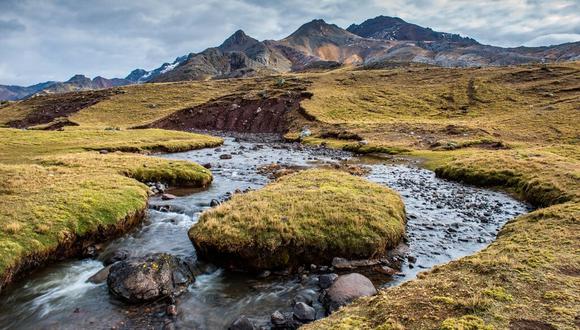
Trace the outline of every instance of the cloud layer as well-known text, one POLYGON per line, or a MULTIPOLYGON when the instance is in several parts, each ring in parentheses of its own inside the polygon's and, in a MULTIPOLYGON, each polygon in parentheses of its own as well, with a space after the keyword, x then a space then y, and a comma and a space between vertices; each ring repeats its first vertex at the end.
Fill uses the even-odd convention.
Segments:
POLYGON ((135 68, 151 69, 182 55, 218 45, 239 27, 257 39, 279 39, 291 33, 302 24, 315 18, 322 18, 343 27, 380 15, 398 16, 408 21, 440 31, 458 33, 472 37, 483 43, 504 46, 540 46, 580 40, 580 0, 410 0, 366 0, 361 1, 333 0, 312 1, 222 0, 191 1, 187 0, 101 0, 95 1, 57 0, 0 0, 0 84, 18 84, 25 85, 48 80, 65 80, 74 74, 81 73, 89 76, 122 77, 135 68))

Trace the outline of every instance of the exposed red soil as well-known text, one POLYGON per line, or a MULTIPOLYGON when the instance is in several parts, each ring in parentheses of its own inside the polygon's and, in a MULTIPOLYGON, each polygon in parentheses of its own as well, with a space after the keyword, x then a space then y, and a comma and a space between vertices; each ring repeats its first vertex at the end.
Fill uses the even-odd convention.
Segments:
POLYGON ((228 96, 194 107, 181 110, 148 125, 137 128, 158 128, 187 131, 195 129, 256 133, 285 133, 288 129, 291 115, 300 114, 300 102, 309 96, 306 92, 294 95, 284 95, 270 98, 252 99, 247 99, 237 96, 228 96))
POLYGON ((56 119, 66 117, 83 109, 102 101, 119 92, 118 90, 110 89, 105 90, 101 90, 81 92, 75 92, 59 94, 37 96, 21 102, 32 109, 24 119, 9 122, 7 125, 14 128, 27 128, 32 126, 50 123, 56 119))

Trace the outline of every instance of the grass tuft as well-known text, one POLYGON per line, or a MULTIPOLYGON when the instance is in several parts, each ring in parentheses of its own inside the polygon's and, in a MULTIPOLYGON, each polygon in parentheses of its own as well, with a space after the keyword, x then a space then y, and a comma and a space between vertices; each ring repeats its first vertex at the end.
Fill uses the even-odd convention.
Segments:
POLYGON ((225 263, 251 269, 261 269, 284 268, 313 263, 330 263, 333 257, 356 258, 366 258, 383 255, 387 249, 396 246, 404 234, 405 216, 404 207, 399 195, 387 188, 340 171, 316 169, 303 171, 285 176, 258 191, 234 196, 231 200, 202 214, 199 221, 191 228, 189 233, 199 255, 225 263))

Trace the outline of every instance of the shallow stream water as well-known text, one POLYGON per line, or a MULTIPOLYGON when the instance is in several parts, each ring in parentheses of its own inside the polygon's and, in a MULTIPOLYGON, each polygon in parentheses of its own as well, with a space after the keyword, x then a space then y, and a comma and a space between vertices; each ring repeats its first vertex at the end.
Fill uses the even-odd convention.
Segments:
MULTIPOLYGON (((369 167, 368 179, 395 189, 403 196, 408 216, 407 230, 409 253, 418 260, 412 264, 404 262, 401 274, 391 277, 380 275, 370 277, 378 287, 391 286, 416 277, 417 273, 448 261, 474 253, 489 244, 506 221, 530 210, 528 206, 503 193, 464 185, 436 178, 434 173, 417 167, 408 161, 394 163, 387 159, 356 158, 346 153, 275 143, 238 142, 232 138, 226 138, 225 146, 215 149, 207 149, 160 156, 169 159, 180 159, 212 164, 214 181, 206 191, 173 191, 181 197, 166 202, 157 197, 151 198, 148 215, 144 223, 128 234, 107 244, 100 256, 101 259, 118 249, 128 250, 131 256, 141 256, 156 252, 165 252, 181 256, 195 256, 195 251, 187 236, 187 231, 197 220, 199 214, 208 208, 212 199, 221 199, 235 190, 255 189, 263 186, 270 180, 257 172, 257 166, 276 163, 298 167, 309 167, 344 161, 361 164, 369 167), (219 156, 225 154, 233 155, 231 159, 221 160, 219 156)), ((0 329, 83 329, 162 328, 171 322, 176 328, 193 329, 225 329, 240 315, 246 315, 258 326, 268 324, 269 317, 275 310, 290 311, 294 297, 300 296, 312 299, 317 308, 317 277, 315 273, 291 276, 272 275, 266 278, 226 271, 207 265, 204 274, 197 276, 195 283, 177 301, 178 315, 171 319, 165 316, 164 304, 129 306, 111 297, 105 284, 91 284, 86 280, 104 266, 99 258, 61 262, 36 272, 30 277, 7 288, 0 297, 0 329)))

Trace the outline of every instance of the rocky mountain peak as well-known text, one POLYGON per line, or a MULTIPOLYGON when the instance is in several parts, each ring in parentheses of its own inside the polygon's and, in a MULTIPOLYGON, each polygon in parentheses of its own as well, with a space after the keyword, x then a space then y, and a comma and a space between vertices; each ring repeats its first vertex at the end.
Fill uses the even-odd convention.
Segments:
POLYGON ((305 24, 300 27, 291 35, 287 38, 305 37, 318 36, 316 37, 325 36, 348 35, 352 34, 341 28, 336 25, 327 23, 322 19, 315 19, 305 24))
POLYGON ((222 51, 241 51, 249 48, 261 42, 247 35, 242 29, 238 30, 223 42, 218 48, 222 51))
POLYGON ((70 83, 76 83, 74 84, 81 83, 90 83, 91 81, 91 79, 81 74, 76 74, 67 81, 65 82, 70 83))
POLYGON ((378 16, 367 20, 359 25, 353 24, 346 29, 348 31, 364 38, 369 38, 387 40, 416 41, 438 41, 455 42, 465 44, 477 44, 476 40, 469 38, 459 36, 461 35, 434 31, 430 28, 422 27, 418 25, 409 23, 398 17, 378 16))

